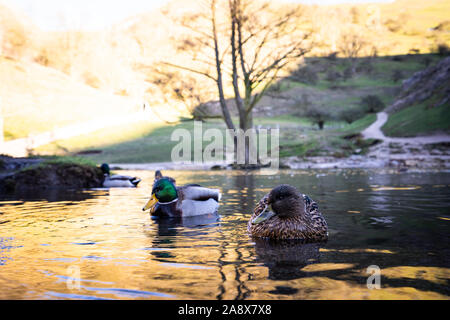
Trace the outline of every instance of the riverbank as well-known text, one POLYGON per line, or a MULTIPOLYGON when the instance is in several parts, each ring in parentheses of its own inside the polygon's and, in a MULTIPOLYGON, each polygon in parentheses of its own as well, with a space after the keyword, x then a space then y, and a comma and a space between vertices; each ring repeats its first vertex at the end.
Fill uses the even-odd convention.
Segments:
MULTIPOLYGON (((417 148, 417 144, 408 144, 404 145, 388 143, 383 143, 373 147, 367 155, 352 155, 346 158, 340 158, 328 156, 304 157, 293 156, 280 159, 280 168, 283 169, 385 169, 392 169, 400 171, 427 170, 441 170, 445 171, 450 170, 450 144, 444 143, 422 146, 422 149, 417 148)), ((222 162, 188 163, 181 164, 172 162, 140 163, 142 164, 118 163, 111 164, 111 167, 115 170, 189 170, 191 171, 217 169, 231 170, 229 164, 224 161, 222 162)))
MULTIPOLYGON (((388 115, 384 112, 379 112, 377 116, 377 120, 361 132, 361 137, 366 141, 373 141, 373 145, 367 147, 365 154, 358 155, 354 154, 348 157, 316 156, 309 157, 293 156, 284 157, 280 159, 280 167, 288 169, 336 169, 357 168, 361 169, 384 168, 391 168, 403 171, 414 169, 441 169, 446 170, 450 169, 450 135, 445 134, 406 138, 395 138, 385 136, 381 129, 388 119, 388 115)), ((170 162, 140 163, 141 164, 119 163, 112 164, 116 169, 135 170, 207 170, 212 168, 223 169, 230 169, 230 163, 222 161, 220 162, 188 163, 181 164, 170 162)))
POLYGON ((59 157, 55 158, 14 158, 0 155, 0 192, 12 193, 26 190, 47 189, 55 188, 64 189, 98 188, 102 186, 104 178, 103 173, 99 167, 85 159, 79 158, 59 157))

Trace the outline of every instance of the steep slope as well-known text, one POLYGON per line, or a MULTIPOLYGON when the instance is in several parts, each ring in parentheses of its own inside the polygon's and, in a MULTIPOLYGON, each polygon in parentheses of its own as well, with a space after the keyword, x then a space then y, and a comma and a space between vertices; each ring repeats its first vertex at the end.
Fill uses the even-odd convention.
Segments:
POLYGON ((382 128, 385 134, 393 136, 410 136, 427 134, 441 131, 450 132, 450 57, 447 57, 437 64, 415 74, 410 78, 403 82, 402 89, 400 93, 393 104, 389 106, 386 110, 390 115, 388 122, 382 128))
POLYGON ((429 100, 430 106, 428 107, 438 107, 447 104, 450 100, 450 57, 447 57, 434 66, 431 66, 424 70, 416 73, 410 78, 403 81, 402 90, 394 103, 385 110, 389 113, 393 113, 410 106, 429 100))

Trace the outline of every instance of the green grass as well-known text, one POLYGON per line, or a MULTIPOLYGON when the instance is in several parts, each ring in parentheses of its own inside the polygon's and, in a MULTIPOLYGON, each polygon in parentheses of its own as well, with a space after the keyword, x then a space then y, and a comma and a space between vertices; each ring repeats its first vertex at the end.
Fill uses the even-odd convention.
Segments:
POLYGON ((92 167, 97 167, 96 163, 90 159, 82 157, 66 156, 44 156, 38 158, 43 158, 43 161, 38 163, 37 165, 34 165, 23 168, 20 171, 34 170, 36 168, 42 168, 51 165, 61 166, 70 165, 76 165, 92 167))
POLYGON ((346 135, 352 134, 356 134, 362 131, 366 128, 370 126, 372 123, 376 121, 376 114, 368 114, 362 118, 357 120, 350 124, 348 124, 338 130, 337 131, 346 135))
MULTIPOLYGON (((399 57, 378 57, 371 60, 373 68, 370 72, 359 70, 352 78, 345 80, 341 78, 333 82, 326 80, 326 72, 332 68, 342 73, 346 66, 345 58, 333 61, 323 58, 315 58, 312 67, 317 69, 319 80, 315 85, 298 82, 287 79, 280 81, 279 89, 284 95, 295 99, 305 91, 309 96, 309 103, 325 107, 333 114, 339 115, 340 110, 361 107, 361 98, 369 94, 374 94, 380 97, 387 106, 395 99, 395 88, 400 88, 401 82, 393 83, 392 72, 397 69, 403 71, 405 78, 424 68, 424 58, 434 63, 439 59, 434 55, 422 55, 410 56, 406 55, 399 57)), ((142 163, 171 161, 172 148, 180 142, 171 140, 172 131, 183 128, 193 134, 194 125, 192 121, 186 121, 169 124, 142 121, 128 125, 117 126, 39 147, 36 151, 39 154, 51 154, 75 156, 81 154, 95 163, 142 163)), ((355 136, 376 120, 376 114, 368 114, 351 124, 336 120, 326 122, 324 130, 319 130, 311 120, 299 116, 299 107, 293 107, 288 114, 268 117, 259 116, 254 119, 254 126, 271 127, 279 126, 280 130, 280 157, 325 155, 346 156, 356 153, 363 153, 373 141, 367 141, 354 137, 349 139, 348 136, 355 136)), ((202 123, 203 129, 217 128, 224 133, 225 125, 221 119, 210 119, 202 123)), ((442 115, 437 115, 439 123, 449 122, 442 115)), ((210 143, 204 142, 203 147, 210 143)))
POLYGON ((322 130, 318 130, 313 127, 303 128, 300 136, 298 128, 289 129, 285 128, 280 138, 280 157, 298 156, 302 157, 309 156, 327 156, 346 157, 356 152, 356 150, 361 149, 360 154, 366 153, 368 146, 374 142, 357 138, 351 139, 346 139, 345 137, 357 134, 372 124, 376 119, 376 114, 369 114, 351 124, 347 124, 342 122, 334 122, 333 126, 328 125, 322 130))
POLYGON ((424 102, 417 105, 406 108, 390 116, 386 124, 382 128, 382 130, 387 136, 402 137, 414 136, 427 134, 438 131, 450 132, 450 104, 448 103, 445 105, 437 107, 427 108, 428 102, 424 102))
MULTIPOLYGON (((333 60, 318 57, 305 59, 305 65, 297 72, 293 78, 284 78, 274 85, 274 94, 279 93, 284 97, 298 102, 290 107, 290 114, 303 115, 305 110, 309 106, 328 110, 330 115, 338 120, 341 119, 342 112, 348 109, 363 110, 362 99, 369 95, 376 95, 387 107, 394 101, 401 87, 402 79, 406 79, 416 72, 436 63, 443 58, 433 54, 424 54, 422 55, 409 55, 363 58, 358 60, 355 74, 349 78, 345 78, 345 71, 349 66, 347 59, 339 58, 333 60), (303 69, 305 81, 312 78, 311 73, 316 73, 317 83, 303 83, 298 80, 302 75, 303 69), (337 75, 334 81, 327 80, 330 72, 337 75), (394 79, 394 75, 401 78, 394 79), (395 74, 400 71, 400 75, 395 74)), ((273 98, 273 105, 276 105, 276 98, 273 98)))
MULTIPOLYGON (((170 125, 157 125, 144 122, 138 123, 133 126, 121 126, 100 130, 91 134, 56 142, 39 148, 35 151, 39 154, 54 154, 76 156, 80 151, 84 151, 81 159, 85 158, 92 163, 146 163, 171 161, 171 153, 173 148, 180 141, 171 141, 171 136, 175 129, 186 129, 193 137, 194 127, 194 121, 185 121, 170 125)), ((265 128, 278 126, 280 130, 280 157, 296 155, 301 156, 310 156, 337 153, 342 145, 349 151, 354 149, 351 145, 343 136, 360 131, 375 121, 375 115, 368 115, 356 121, 350 125, 337 121, 326 123, 325 130, 318 130, 316 126, 308 119, 287 115, 269 118, 254 118, 254 125, 261 125, 265 128)), ((202 122, 203 133, 208 129, 217 128, 224 133, 226 128, 222 120, 215 119, 202 122)), ((69 161, 72 157, 66 158, 55 158, 55 161, 69 161)), ((206 140, 203 144, 203 148, 209 144, 206 140)), ((194 152, 193 144, 190 151, 194 152)))
POLYGON ((170 157, 170 153, 176 142, 170 141, 170 137, 173 130, 177 128, 184 129, 190 128, 190 122, 182 122, 176 125, 166 125, 150 123, 144 121, 135 123, 131 126, 127 125, 116 126, 96 131, 92 133, 61 141, 57 141, 53 143, 37 148, 36 152, 40 154, 49 154, 72 155, 82 151, 102 152, 98 154, 87 154, 83 156, 97 163, 108 162, 138 162, 136 163, 167 161, 170 157))
POLYGON ((292 156, 314 156, 319 154, 320 150, 318 149, 319 145, 317 139, 307 139, 309 140, 302 143, 300 143, 297 141, 280 143, 280 147, 279 156, 282 158, 292 156))
POLYGON ((83 157, 63 156, 51 156, 49 157, 43 157, 46 159, 41 163, 44 164, 57 164, 55 165, 64 164, 75 164, 87 166, 96 166, 96 163, 90 159, 83 157))
POLYGON ((394 82, 389 79, 382 79, 370 76, 364 75, 358 75, 360 76, 355 76, 350 79, 343 81, 339 83, 339 86, 346 87, 356 88, 379 87, 391 87, 396 86, 399 84, 394 82))

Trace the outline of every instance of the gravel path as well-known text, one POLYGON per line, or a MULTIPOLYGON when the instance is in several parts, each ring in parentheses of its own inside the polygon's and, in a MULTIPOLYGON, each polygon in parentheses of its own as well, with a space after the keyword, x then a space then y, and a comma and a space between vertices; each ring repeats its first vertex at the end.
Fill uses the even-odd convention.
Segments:
POLYGON ((369 138, 382 140, 388 143, 398 143, 407 144, 405 143, 414 144, 429 144, 446 142, 450 142, 450 135, 435 135, 418 137, 402 138, 398 138, 388 137, 381 131, 381 127, 387 122, 388 118, 388 114, 385 112, 378 112, 377 115, 377 120, 370 126, 363 131, 362 134, 365 139, 369 139, 369 138))

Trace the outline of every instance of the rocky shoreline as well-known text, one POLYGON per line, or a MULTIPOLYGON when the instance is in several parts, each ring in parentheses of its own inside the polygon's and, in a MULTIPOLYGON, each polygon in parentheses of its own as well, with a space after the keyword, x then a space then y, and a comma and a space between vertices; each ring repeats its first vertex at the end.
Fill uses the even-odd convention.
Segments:
MULTIPOLYGON (((399 172, 421 170, 446 171, 450 170, 450 142, 430 144, 417 143, 412 140, 408 143, 397 143, 385 141, 374 146, 364 155, 355 155, 345 158, 338 158, 329 156, 307 157, 290 157, 280 159, 280 169, 302 170, 309 169, 392 169, 399 172)), ((41 158, 15 158, 0 155, 0 191, 5 193, 18 192, 25 190, 57 188, 62 189, 72 189, 95 188, 101 187, 104 179, 101 169, 95 166, 68 162, 54 162, 41 158)), ((221 170, 235 170, 229 163, 223 162, 185 163, 164 162, 154 163, 130 164, 110 164, 112 170, 188 170, 192 171, 221 170)))
POLYGON ((0 156, 0 192, 7 193, 21 192, 21 191, 37 189, 41 190, 54 188, 65 189, 76 189, 101 187, 104 179, 103 173, 99 167, 68 162, 54 162, 39 158, 14 158, 6 156, 0 156))
MULTIPOLYGON (((280 169, 289 169, 293 170, 310 169, 395 169, 399 171, 416 170, 441 170, 445 171, 450 170, 450 156, 447 152, 447 155, 419 154, 408 153, 391 155, 380 154, 380 156, 368 155, 353 155, 347 158, 341 158, 321 156, 315 157, 292 157, 280 159, 280 169)), ((212 170, 233 170, 226 162, 204 163, 196 163, 180 164, 169 162, 160 162, 158 163, 126 164, 116 163, 111 165, 113 170, 182 170, 199 171, 212 170)))

